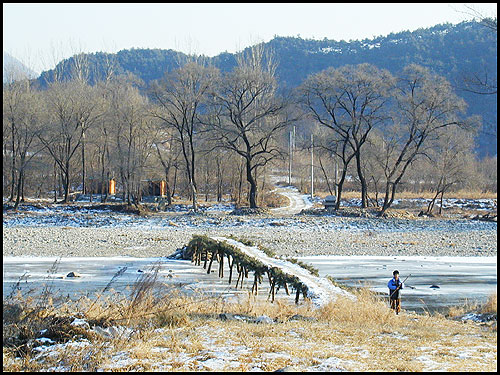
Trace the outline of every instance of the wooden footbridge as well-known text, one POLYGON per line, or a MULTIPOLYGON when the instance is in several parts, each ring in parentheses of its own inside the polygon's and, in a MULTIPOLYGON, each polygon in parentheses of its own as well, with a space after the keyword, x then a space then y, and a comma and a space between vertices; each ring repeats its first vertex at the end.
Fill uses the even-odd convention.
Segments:
POLYGON ((253 277, 251 293, 257 295, 262 287, 263 278, 267 276, 269 284, 268 300, 274 303, 275 295, 282 288, 289 296, 291 289, 295 294, 295 303, 299 302, 300 295, 311 300, 315 305, 320 306, 334 300, 337 296, 342 295, 353 298, 352 294, 332 284, 328 279, 313 275, 309 270, 289 261, 270 257, 257 247, 248 245, 230 238, 222 237, 212 237, 195 235, 184 250, 183 255, 184 259, 190 259, 195 265, 202 266, 210 275, 215 261, 218 265, 218 277, 224 278, 224 264, 226 260, 229 270, 228 281, 229 285, 236 279, 235 288, 243 288, 244 280, 249 278, 249 274, 253 271, 253 277))

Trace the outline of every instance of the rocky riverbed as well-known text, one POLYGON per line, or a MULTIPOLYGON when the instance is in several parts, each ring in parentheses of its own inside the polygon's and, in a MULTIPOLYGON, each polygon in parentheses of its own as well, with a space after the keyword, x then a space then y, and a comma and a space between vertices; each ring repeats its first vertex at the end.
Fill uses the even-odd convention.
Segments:
POLYGON ((445 256, 497 256, 497 223, 463 219, 415 218, 411 219, 298 215, 288 216, 264 215, 250 216, 237 216, 221 213, 197 215, 185 214, 154 215, 147 217, 126 214, 85 212, 32 214, 4 213, 3 232, 3 256, 114 256, 155 257, 168 255, 189 242, 193 234, 204 234, 214 236, 232 236, 248 239, 272 250, 278 255, 293 256, 326 255, 377 255, 381 256, 400 255, 445 256))

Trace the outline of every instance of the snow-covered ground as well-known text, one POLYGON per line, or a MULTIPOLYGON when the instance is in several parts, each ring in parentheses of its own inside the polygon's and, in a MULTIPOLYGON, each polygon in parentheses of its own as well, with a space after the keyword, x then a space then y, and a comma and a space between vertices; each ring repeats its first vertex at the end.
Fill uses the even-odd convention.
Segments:
POLYGON ((303 210, 311 208, 313 205, 310 195, 301 194, 296 187, 292 186, 288 186, 284 187, 277 187, 274 191, 275 193, 280 194, 288 198, 290 202, 288 206, 272 209, 271 212, 278 215, 291 215, 299 213, 303 210))
MULTIPOLYGON (((497 210, 497 199, 469 199, 443 198, 443 209, 452 208, 463 209, 484 210, 486 211, 497 210)), ((402 199, 395 199, 392 205, 393 208, 403 208, 407 209, 416 208, 426 208, 432 200, 428 198, 416 198, 406 199, 400 198, 402 199)), ((361 207, 361 199, 357 198, 352 198, 350 199, 342 200, 342 206, 347 207, 361 207)), ((435 211, 440 207, 440 200, 436 200, 435 205, 435 211)), ((378 202, 381 207, 383 204, 383 198, 379 198, 378 202)))

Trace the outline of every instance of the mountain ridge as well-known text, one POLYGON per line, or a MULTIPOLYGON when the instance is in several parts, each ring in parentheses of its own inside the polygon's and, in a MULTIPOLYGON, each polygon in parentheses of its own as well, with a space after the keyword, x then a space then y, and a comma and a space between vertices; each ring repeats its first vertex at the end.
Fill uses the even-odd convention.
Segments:
MULTIPOLYGON (((286 36, 276 36, 268 42, 263 42, 264 48, 270 48, 274 51, 278 64, 276 72, 279 84, 292 88, 297 86, 309 75, 330 67, 337 68, 344 65, 354 65, 362 63, 369 63, 394 74, 410 63, 414 63, 425 66, 448 79, 458 93, 468 104, 467 115, 480 115, 483 119, 484 126, 489 132, 483 131, 478 138, 478 152, 480 156, 496 155, 496 129, 497 115, 496 95, 478 95, 464 90, 464 76, 487 74, 493 79, 496 87, 497 57, 497 41, 496 34, 475 21, 466 21, 456 24, 440 24, 427 28, 422 28, 412 31, 403 31, 360 40, 340 41, 324 38, 320 40, 286 36)), ((115 74, 133 73, 147 84, 153 80, 161 78, 166 71, 171 71, 179 66, 178 62, 188 57, 184 53, 168 49, 155 49, 133 48, 119 51, 115 53, 96 52, 85 54, 91 66, 89 77, 91 83, 102 77, 106 61, 114 60, 116 64, 115 74)), ((212 57, 201 56, 223 72, 232 70, 236 64, 236 57, 251 47, 247 47, 240 52, 234 53, 224 52, 212 57)), ((75 56, 60 62, 55 68, 41 73, 37 81, 42 85, 51 81, 57 69, 67 75, 75 56)))

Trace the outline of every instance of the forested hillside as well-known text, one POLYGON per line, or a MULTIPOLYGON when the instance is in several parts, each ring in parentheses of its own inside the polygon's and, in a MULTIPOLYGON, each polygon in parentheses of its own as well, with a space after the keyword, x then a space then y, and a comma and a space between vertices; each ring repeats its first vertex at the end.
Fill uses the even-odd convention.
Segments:
MULTIPOLYGON (((318 72, 328 67, 338 67, 350 64, 368 63, 395 73, 410 63, 415 63, 429 68, 448 79, 455 87, 456 93, 467 101, 468 113, 481 115, 483 119, 483 129, 478 140, 478 151, 480 155, 496 155, 496 127, 497 115, 496 95, 481 95, 465 91, 467 80, 475 77, 483 81, 487 79, 496 89, 497 59, 497 33, 475 22, 463 22, 456 25, 444 24, 411 32, 407 31, 362 40, 338 41, 329 39, 317 40, 277 36, 264 46, 273 50, 278 62, 277 75, 280 85, 288 87, 297 87, 309 74, 318 72)), ((150 49, 131 49, 112 54, 99 52, 86 55, 90 68, 88 73, 90 82, 100 79, 106 75, 106 67, 112 61, 115 74, 133 73, 147 84, 151 81, 162 77, 165 72, 175 69, 186 55, 172 50, 150 49)), ((236 55, 225 52, 206 60, 224 72, 232 70, 236 64, 236 55)), ((74 57, 59 63, 54 69, 41 74, 39 81, 42 85, 51 80, 57 71, 70 72, 63 67, 72 65, 74 57)))

